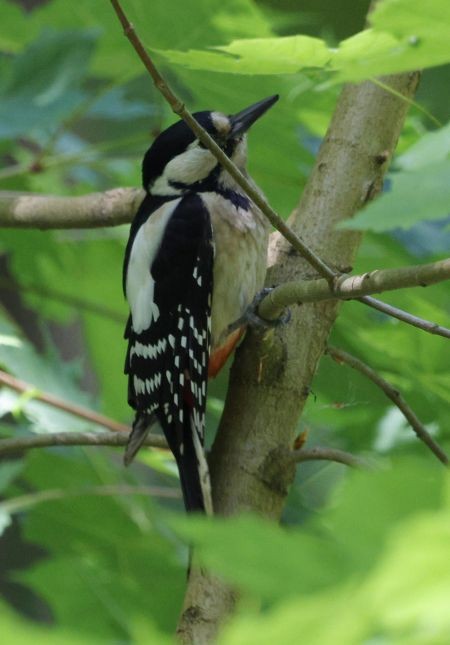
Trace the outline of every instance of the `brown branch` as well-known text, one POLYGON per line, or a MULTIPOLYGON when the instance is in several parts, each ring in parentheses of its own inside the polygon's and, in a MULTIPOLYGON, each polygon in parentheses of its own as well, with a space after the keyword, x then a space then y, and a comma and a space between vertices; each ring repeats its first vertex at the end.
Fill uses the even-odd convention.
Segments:
POLYGON ((373 270, 360 275, 343 275, 336 280, 335 286, 332 290, 327 281, 323 279, 287 282, 274 288, 264 299, 259 307, 259 314, 266 318, 275 317, 284 307, 295 303, 316 302, 333 298, 348 299, 353 299, 361 296, 409 287, 420 286, 424 287, 450 278, 450 258, 423 265, 406 266, 394 269, 373 270))
POLYGON ((418 286, 424 287, 450 278, 450 258, 440 261, 424 265, 417 265, 392 269, 375 270, 361 275, 349 276, 344 275, 337 279, 333 289, 325 279, 287 282, 273 289, 264 299, 259 307, 259 313, 263 318, 270 319, 276 317, 282 309, 289 305, 299 303, 318 302, 335 298, 344 299, 356 299, 382 312, 430 333, 450 338, 450 330, 435 323, 423 319, 373 298, 367 295, 397 289, 418 286))
POLYGON ((370 467, 369 463, 366 460, 347 452, 336 448, 315 446, 311 448, 304 448, 291 452, 291 458, 297 463, 308 461, 323 460, 340 463, 355 468, 366 468, 370 467))
POLYGON ((118 188, 101 193, 96 193, 74 197, 63 197, 6 191, 0 192, 0 226, 6 228, 29 228, 50 229, 91 228, 109 226, 114 226, 130 222, 143 198, 143 190, 118 188))
MULTIPOLYGON (((79 446, 95 446, 122 447, 127 444, 128 438, 125 434, 113 432, 58 432, 46 434, 38 434, 26 437, 13 438, 0 440, 0 457, 6 455, 37 448, 79 446)), ((369 464, 365 460, 350 453, 334 448, 316 446, 310 449, 306 448, 291 452, 289 457, 297 463, 306 461, 323 460, 331 461, 357 468, 367 468, 369 464)), ((156 435, 149 435, 143 445, 160 449, 169 449, 164 437, 156 435)))
MULTIPOLYGON (((118 447, 127 445, 128 438, 127 434, 116 432, 58 432, 56 433, 40 434, 24 437, 18 437, 0 440, 0 456, 37 448, 55 447, 62 446, 103 446, 118 447)), ((145 441, 144 445, 155 448, 166 449, 168 448, 166 440, 161 436, 150 434, 145 441)))
POLYGON ((38 391, 40 389, 33 385, 18 379, 5 372, 0 370, 0 384, 1 384, 20 393, 29 395, 34 399, 42 402, 68 413, 85 420, 107 428, 112 431, 117 432, 130 433, 130 427, 84 407, 66 401, 52 394, 38 391))
POLYGON ((409 423, 419 439, 424 442, 437 458, 445 465, 449 466, 449 457, 434 439, 433 439, 417 416, 403 398, 399 391, 376 372, 369 366, 359 359, 339 348, 328 346, 326 353, 332 357, 337 363, 344 363, 363 374, 380 388, 384 393, 400 410, 409 423))

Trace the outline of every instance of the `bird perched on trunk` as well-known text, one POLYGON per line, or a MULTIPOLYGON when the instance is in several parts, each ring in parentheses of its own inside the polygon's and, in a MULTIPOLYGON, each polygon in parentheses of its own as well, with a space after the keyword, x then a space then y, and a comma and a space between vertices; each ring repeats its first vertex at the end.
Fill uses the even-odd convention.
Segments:
MULTIPOLYGON (((128 402, 137 412, 125 455, 125 464, 130 463, 155 422, 159 422, 177 463, 186 510, 213 513, 208 468, 204 453, 205 412, 208 376, 216 375, 237 343, 245 328, 244 315, 264 283, 269 229, 265 217, 182 120, 160 134, 145 155, 142 168, 143 184, 146 194, 132 223, 124 261, 123 286, 131 310, 124 336, 129 340, 124 373, 128 374, 128 402)), ((250 126, 277 101, 278 96, 271 96, 231 116, 212 111, 197 112, 194 116, 239 168, 246 174, 247 150, 246 133, 250 126)))

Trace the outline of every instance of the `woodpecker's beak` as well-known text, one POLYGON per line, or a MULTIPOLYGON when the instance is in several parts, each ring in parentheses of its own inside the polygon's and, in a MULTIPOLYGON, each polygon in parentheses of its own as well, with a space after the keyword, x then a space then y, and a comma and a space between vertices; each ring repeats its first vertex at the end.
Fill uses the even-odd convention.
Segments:
POLYGON ((256 120, 260 118, 268 109, 278 101, 280 95, 273 95, 254 104, 234 115, 230 115, 231 130, 228 136, 232 137, 237 136, 246 132, 256 120))

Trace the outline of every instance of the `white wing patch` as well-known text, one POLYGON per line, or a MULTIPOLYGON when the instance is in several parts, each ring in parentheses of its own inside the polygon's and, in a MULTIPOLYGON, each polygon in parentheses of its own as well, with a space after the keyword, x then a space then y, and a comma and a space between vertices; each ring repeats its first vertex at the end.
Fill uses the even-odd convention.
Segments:
POLYGON ((154 300, 154 288, 155 284, 150 272, 150 268, 157 254, 168 222, 172 214, 179 203, 181 199, 175 199, 164 205, 152 214, 140 228, 134 240, 131 251, 127 270, 126 287, 126 296, 131 309, 133 331, 138 334, 149 328, 153 320, 157 320, 159 316, 159 309, 154 300))

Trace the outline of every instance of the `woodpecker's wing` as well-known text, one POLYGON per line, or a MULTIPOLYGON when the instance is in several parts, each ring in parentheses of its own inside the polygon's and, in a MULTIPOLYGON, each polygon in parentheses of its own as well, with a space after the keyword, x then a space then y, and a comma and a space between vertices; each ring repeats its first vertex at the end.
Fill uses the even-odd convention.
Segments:
POLYGON ((178 464, 186 506, 192 510, 210 506, 209 478, 203 450, 210 336, 210 325, 214 253, 211 220, 201 198, 195 194, 187 194, 181 198, 173 199, 162 204, 147 217, 145 211, 151 205, 145 200, 135 219, 140 225, 135 227, 127 250, 124 283, 132 314, 125 334, 129 341, 125 370, 129 377, 129 404, 136 409, 136 432, 142 432, 142 417, 158 419, 178 464))

